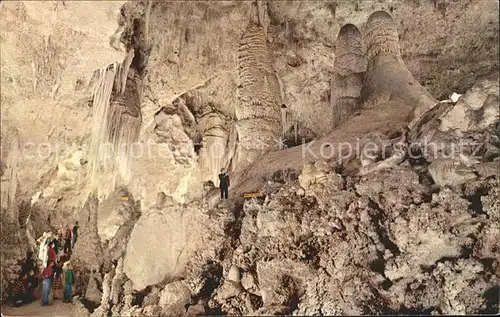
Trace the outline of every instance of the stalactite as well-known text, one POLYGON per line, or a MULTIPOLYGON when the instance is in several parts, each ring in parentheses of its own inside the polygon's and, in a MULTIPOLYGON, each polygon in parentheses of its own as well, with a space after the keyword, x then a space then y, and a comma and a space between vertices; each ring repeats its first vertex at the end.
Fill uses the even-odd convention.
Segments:
POLYGON ((130 154, 131 146, 138 138, 141 125, 140 98, 138 91, 139 77, 136 70, 129 67, 135 54, 129 52, 123 64, 112 64, 105 70, 101 70, 94 94, 94 105, 91 156, 91 172, 92 186, 95 190, 101 182, 110 186, 104 189, 106 194, 119 186, 128 184, 131 176, 131 159, 130 154), (102 177, 109 177, 105 182, 102 177))
POLYGON ((237 145, 239 140, 238 139, 238 134, 237 129, 235 125, 233 125, 230 130, 229 134, 228 141, 226 148, 226 155, 224 156, 224 160, 222 166, 226 168, 229 171, 235 170, 235 166, 233 164, 233 159, 236 155, 237 145))
POLYGON ((110 110, 108 121, 108 128, 110 145, 112 146, 111 152, 114 157, 115 168, 118 168, 118 173, 114 173, 113 183, 116 187, 129 182, 131 169, 131 145, 138 139, 141 121, 140 117, 134 117, 128 113, 126 108, 118 106, 113 106, 110 110))
POLYGON ((283 139, 285 138, 285 134, 287 130, 287 113, 287 109, 285 105, 282 105, 281 110, 281 121, 282 129, 281 138, 283 139))
POLYGON ((148 0, 148 3, 145 16, 145 46, 148 47, 149 47, 149 27, 151 11, 153 0, 148 0))
POLYGON ((264 33, 267 38, 267 32, 269 24, 269 19, 267 13, 267 1, 256 1, 257 7, 257 11, 259 24, 263 27, 264 33))
POLYGON ((124 93, 130 68, 130 65, 135 55, 133 50, 130 50, 127 54, 125 59, 123 63, 118 65, 118 73, 115 79, 115 81, 116 93, 120 95, 124 93))
POLYGON ((294 119, 294 136, 295 144, 297 144, 298 140, 298 120, 296 119, 294 119))
POLYGON ((93 96, 93 115, 92 138, 90 157, 91 182, 94 189, 97 185, 96 176, 101 169, 101 165, 105 163, 104 161, 109 153, 107 153, 106 144, 107 137, 106 133, 109 105, 117 70, 117 64, 115 63, 104 69, 100 70, 97 84, 93 96))

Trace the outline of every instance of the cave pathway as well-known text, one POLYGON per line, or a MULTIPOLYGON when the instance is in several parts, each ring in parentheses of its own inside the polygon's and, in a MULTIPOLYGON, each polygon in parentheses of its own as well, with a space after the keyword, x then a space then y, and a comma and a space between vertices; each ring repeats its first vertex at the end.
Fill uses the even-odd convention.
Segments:
POLYGON ((40 299, 29 304, 24 305, 19 307, 10 307, 6 306, 2 307, 2 314, 4 317, 11 316, 78 316, 76 309, 74 305, 68 303, 64 303, 60 300, 55 300, 52 305, 42 307, 40 304, 40 299))

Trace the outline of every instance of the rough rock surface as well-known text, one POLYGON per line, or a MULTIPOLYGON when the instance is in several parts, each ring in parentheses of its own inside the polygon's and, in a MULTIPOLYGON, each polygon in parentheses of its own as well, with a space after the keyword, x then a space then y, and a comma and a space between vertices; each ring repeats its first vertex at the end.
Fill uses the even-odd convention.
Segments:
POLYGON ((498 110, 498 3, 491 1, 368 1, 284 2, 278 1, 172 2, 142 1, 96 3, 92 11, 76 1, 2 2, 0 9, 2 52, 1 180, 2 202, 2 300, 19 268, 17 262, 28 248, 37 251, 34 241, 45 230, 54 230, 60 223, 80 221, 79 240, 72 256, 76 277, 74 304, 95 316, 188 315, 206 314, 253 315, 321 315, 402 313, 465 314, 498 312, 500 213, 498 204, 500 137, 498 110), (230 200, 218 201, 217 175, 224 168, 231 177, 230 200), (339 144, 356 145, 364 151, 343 157, 344 149, 332 149, 339 144), (246 191, 261 191, 266 197, 242 201, 246 191), (299 142, 314 139, 307 155, 299 142), (313 156, 326 149, 330 157, 313 156))
POLYGON ((124 260, 124 273, 133 281, 135 289, 142 289, 147 286, 158 283, 165 279, 174 277, 184 270, 187 262, 194 252, 205 247, 207 230, 206 226, 208 217, 203 211, 197 208, 183 208, 177 204, 161 209, 151 211, 141 216, 135 225, 131 233, 124 260))

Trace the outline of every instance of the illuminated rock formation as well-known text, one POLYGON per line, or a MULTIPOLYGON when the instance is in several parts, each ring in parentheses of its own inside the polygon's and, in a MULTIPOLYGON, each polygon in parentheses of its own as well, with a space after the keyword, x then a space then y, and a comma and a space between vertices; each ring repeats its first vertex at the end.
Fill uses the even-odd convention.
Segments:
POLYGON ((366 60, 364 53, 361 34, 355 25, 351 24, 346 24, 341 29, 337 37, 335 48, 334 76, 333 80, 331 101, 333 108, 333 126, 334 128, 347 119, 354 111, 360 107, 360 100, 363 83, 363 77, 366 70, 366 60))

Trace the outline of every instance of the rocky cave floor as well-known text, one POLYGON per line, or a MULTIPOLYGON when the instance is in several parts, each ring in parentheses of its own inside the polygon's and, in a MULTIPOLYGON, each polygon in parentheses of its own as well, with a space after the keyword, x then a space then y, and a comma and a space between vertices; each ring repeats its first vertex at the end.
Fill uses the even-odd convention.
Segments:
MULTIPOLYGON (((444 159, 428 156, 378 168, 368 173, 355 172, 335 163, 322 160, 304 166, 298 177, 279 169, 263 189, 267 197, 249 199, 242 203, 231 200, 221 202, 214 208, 208 210, 204 199, 194 202, 188 211, 199 216, 203 224, 190 223, 186 233, 190 236, 204 235, 204 246, 193 253, 185 268, 174 277, 164 277, 161 282, 138 289, 126 274, 155 275, 154 256, 143 263, 137 257, 134 270, 124 268, 124 259, 116 255, 124 250, 123 242, 102 244, 97 234, 97 200, 90 196, 80 216, 88 225, 82 228, 82 237, 73 257, 78 281, 73 309, 82 314, 134 316, 218 314, 243 315, 262 315, 285 314, 297 315, 380 314, 465 314, 498 312, 500 266, 498 262, 499 232, 499 149, 500 133, 498 119, 483 130, 484 117, 461 132, 462 139, 483 140, 474 161, 462 155, 458 158, 444 159)), ((465 102, 436 105, 408 135, 421 135, 433 131, 431 139, 445 141, 447 145, 457 143, 456 130, 446 133, 438 131, 432 123, 442 122, 460 107, 468 106, 465 102)), ((139 219, 172 213, 168 208, 186 208, 160 196, 156 209, 141 214, 139 219)), ((133 233, 127 243, 140 248, 159 247, 150 239, 134 241, 133 233)), ((130 227, 139 225, 136 215, 117 235, 130 235, 130 227)), ((159 240, 168 233, 159 227, 153 236, 159 240)), ((137 208, 133 202, 122 203, 121 210, 137 208)))

